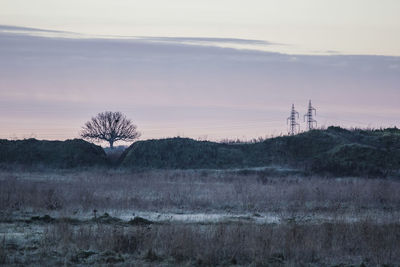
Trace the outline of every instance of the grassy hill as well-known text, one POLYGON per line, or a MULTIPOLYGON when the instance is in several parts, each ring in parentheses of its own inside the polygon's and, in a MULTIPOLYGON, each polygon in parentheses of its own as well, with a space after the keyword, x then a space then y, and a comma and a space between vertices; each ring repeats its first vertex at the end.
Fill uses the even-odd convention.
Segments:
POLYGON ((400 168, 400 130, 396 128, 377 130, 348 130, 337 127, 330 127, 325 130, 314 130, 293 136, 285 136, 268 139, 262 142, 247 144, 227 144, 204 141, 198 141, 186 138, 175 138, 140 141, 133 144, 122 154, 119 166, 133 168, 197 169, 234 168, 263 167, 261 166, 280 165, 289 166, 302 169, 311 173, 325 174, 339 176, 384 176, 396 174, 400 168))
POLYGON ((230 169, 275 166, 280 166, 298 169, 305 173, 338 176, 377 176, 400 175, 400 130, 396 128, 377 130, 348 130, 337 127, 330 127, 325 130, 314 130, 293 136, 282 136, 255 143, 240 143, 230 144, 205 141, 198 141, 187 138, 174 138, 140 141, 134 143, 120 155, 122 149, 115 152, 109 150, 108 157, 101 147, 79 139, 60 141, 40 141, 35 139, 17 140, 19 141, 0 140, 0 165, 4 166, 14 164, 29 166, 40 166, 56 168, 70 168, 94 166, 115 166, 123 168, 144 169, 230 169))
POLYGON ((222 144, 206 141, 196 141, 192 139, 184 138, 169 138, 171 139, 149 140, 136 142, 127 149, 121 157, 122 159, 121 165, 125 167, 165 168, 182 169, 215 168, 227 168, 241 166, 244 159, 242 150, 240 148, 241 145, 234 145, 222 144))
POLYGON ((106 155, 101 147, 79 139, 60 141, 49 141, 30 139, 12 141, 0 139, 0 164, 4 165, 9 164, 15 164, 27 166, 42 166, 56 168, 67 168, 84 167, 98 165, 107 165, 106 155))

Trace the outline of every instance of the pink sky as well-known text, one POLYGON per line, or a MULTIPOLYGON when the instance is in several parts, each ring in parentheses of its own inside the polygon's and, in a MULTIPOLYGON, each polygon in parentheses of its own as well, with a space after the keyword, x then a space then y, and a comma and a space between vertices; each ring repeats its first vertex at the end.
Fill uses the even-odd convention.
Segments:
MULTIPOLYGON (((400 57, 361 55, 290 55, 273 52, 217 47, 214 43, 256 42, 251 40, 219 39, 211 40, 198 38, 199 45, 183 38, 167 38, 161 42, 150 39, 114 39, 37 36, 37 32, 30 30, 11 32, 4 26, 0 26, 0 138, 18 138, 35 137, 41 139, 65 139, 77 137, 81 126, 92 116, 105 110, 122 111, 138 125, 144 139, 177 136, 216 140, 227 138, 249 139, 264 136, 278 135, 287 132, 286 120, 293 102, 301 115, 305 113, 309 98, 317 109, 317 119, 320 126, 339 125, 346 127, 384 127, 399 126, 400 74, 400 57)), ((303 122, 301 128, 306 129, 303 122)))

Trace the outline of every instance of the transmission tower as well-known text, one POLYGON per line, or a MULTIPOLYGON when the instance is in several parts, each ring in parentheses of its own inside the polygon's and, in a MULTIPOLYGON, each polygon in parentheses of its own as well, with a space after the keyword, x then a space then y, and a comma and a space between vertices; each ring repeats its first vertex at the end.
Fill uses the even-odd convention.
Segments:
POLYGON ((307 126, 308 130, 311 130, 317 127, 317 121, 313 119, 313 113, 316 117, 316 110, 312 105, 311 100, 309 100, 308 110, 306 114, 304 116, 304 120, 305 122, 307 118, 307 126))
POLYGON ((299 118, 299 114, 295 109, 294 104, 292 104, 292 107, 290 115, 287 119, 287 124, 289 124, 289 135, 294 135, 300 131, 300 126, 296 121, 296 117, 297 119, 299 118))

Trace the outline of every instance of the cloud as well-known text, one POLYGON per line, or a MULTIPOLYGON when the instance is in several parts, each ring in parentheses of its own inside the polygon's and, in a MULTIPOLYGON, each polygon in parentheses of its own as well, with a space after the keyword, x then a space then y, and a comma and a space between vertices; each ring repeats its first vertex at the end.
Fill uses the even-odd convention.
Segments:
POLYGON ((235 38, 222 38, 200 37, 138 37, 141 39, 151 41, 171 42, 174 43, 224 43, 237 44, 260 45, 278 45, 274 43, 273 43, 263 40, 243 39, 235 38))
POLYGON ((52 32, 54 33, 59 32, 63 32, 61 31, 49 30, 34 28, 27 27, 23 27, 8 25, 0 25, 0 31, 5 31, 22 32, 28 32, 26 31, 33 32, 52 32))
POLYGON ((209 45, 213 46, 224 45, 242 45, 263 46, 280 45, 282 44, 273 43, 263 40, 232 38, 223 38, 201 37, 157 37, 135 36, 104 35, 87 35, 70 32, 41 29, 26 27, 22 27, 6 25, 0 25, 0 32, 18 34, 22 34, 40 37, 48 37, 75 38, 104 39, 118 39, 138 41, 182 44, 193 45, 209 45))
POLYGON ((64 37, 77 38, 82 35, 76 33, 64 31, 51 30, 34 28, 27 27, 23 27, 7 25, 0 25, 0 33, 10 33, 16 35, 36 36, 39 37, 64 37))

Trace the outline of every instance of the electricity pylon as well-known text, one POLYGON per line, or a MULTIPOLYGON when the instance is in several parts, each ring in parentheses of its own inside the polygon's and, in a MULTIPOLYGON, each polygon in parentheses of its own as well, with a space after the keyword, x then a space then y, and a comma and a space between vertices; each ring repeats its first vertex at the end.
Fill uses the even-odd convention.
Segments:
POLYGON ((316 117, 316 110, 312 105, 311 100, 309 100, 308 110, 306 114, 304 116, 304 120, 305 122, 307 118, 307 126, 308 130, 311 130, 317 127, 317 121, 313 119, 313 113, 316 117))
POLYGON ((290 115, 287 119, 287 124, 289 124, 289 135, 294 135, 299 132, 300 132, 300 126, 296 121, 296 117, 297 119, 299 118, 299 114, 295 109, 294 104, 292 104, 292 109, 290 115))

